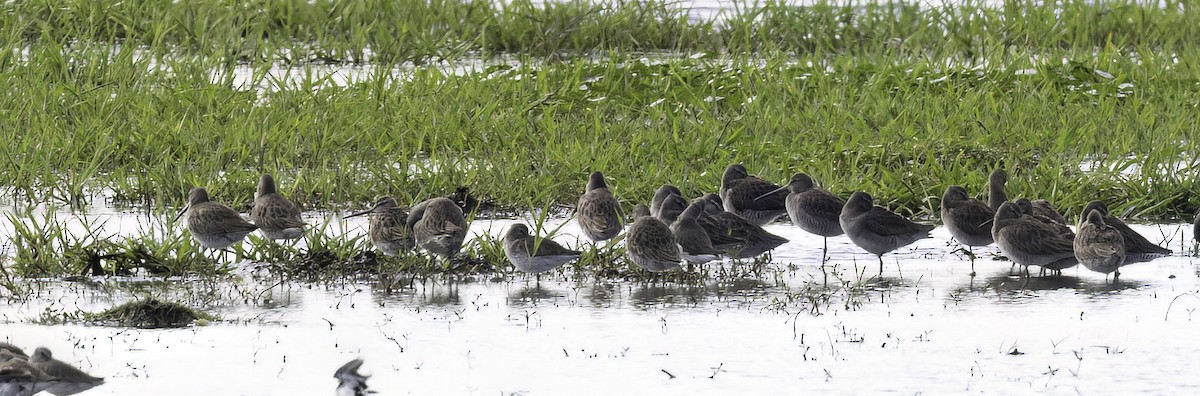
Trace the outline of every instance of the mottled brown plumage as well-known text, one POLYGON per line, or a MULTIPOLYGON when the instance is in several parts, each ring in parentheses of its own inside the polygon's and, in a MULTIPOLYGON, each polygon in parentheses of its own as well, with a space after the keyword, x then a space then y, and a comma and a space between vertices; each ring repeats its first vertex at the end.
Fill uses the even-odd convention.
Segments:
POLYGON ((1151 242, 1130 227, 1122 220, 1109 214, 1107 206, 1099 201, 1091 201, 1086 205, 1081 213, 1081 221, 1089 213, 1094 210, 1099 212, 1105 224, 1119 231, 1124 241, 1126 253, 1125 264, 1149 261, 1158 258, 1171 255, 1173 251, 1151 242))
POLYGON ((306 225, 301 216, 300 208, 288 199, 277 193, 276 187, 273 177, 268 174, 262 174, 256 192, 253 208, 250 213, 250 218, 258 228, 259 232, 269 239, 275 240, 286 239, 296 239, 303 236, 303 229, 306 225))
POLYGON ((392 197, 387 196, 379 199, 371 209, 348 215, 344 218, 349 218, 369 214, 368 234, 375 246, 386 255, 393 256, 399 255, 403 251, 411 251, 415 246, 412 230, 408 225, 408 211, 398 205, 392 197))
POLYGON ((585 236, 596 242, 607 240, 619 235, 623 228, 621 219, 619 202, 608 189, 601 172, 593 172, 590 176, 585 192, 579 199, 576 210, 575 218, 585 236))
POLYGON ((412 229, 416 245, 427 251, 450 259, 459 252, 468 231, 468 226, 461 208, 448 198, 440 197, 424 201, 414 206, 409 214, 406 224, 412 229))
POLYGON ((1082 265, 1092 271, 1108 274, 1116 272, 1115 278, 1120 276, 1119 267, 1124 264, 1126 255, 1126 248, 1120 231, 1113 227, 1105 224, 1102 213, 1097 210, 1091 210, 1087 214, 1080 226, 1073 244, 1075 256, 1082 265))
POLYGON ((680 249, 670 229, 658 219, 651 217, 640 217, 629 228, 626 238, 626 247, 627 257, 639 267, 652 272, 661 272, 678 268, 681 262, 680 249))
POLYGON ((189 190, 189 204, 186 209, 187 217, 187 227, 195 240, 205 247, 211 249, 223 249, 240 241, 248 234, 259 227, 245 220, 235 211, 219 203, 210 201, 207 192, 204 188, 196 187, 189 190))
POLYGON ((668 184, 664 184, 657 189, 653 197, 649 207, 649 216, 659 217, 658 214, 663 202, 667 197, 668 195, 673 194, 677 195, 681 197, 683 196, 682 192, 675 186, 668 184))
POLYGON ((721 252, 713 247, 710 239, 707 233, 697 220, 703 212, 704 202, 693 201, 678 217, 674 223, 670 225, 670 229, 682 250, 682 258, 692 264, 702 264, 717 259, 721 252))

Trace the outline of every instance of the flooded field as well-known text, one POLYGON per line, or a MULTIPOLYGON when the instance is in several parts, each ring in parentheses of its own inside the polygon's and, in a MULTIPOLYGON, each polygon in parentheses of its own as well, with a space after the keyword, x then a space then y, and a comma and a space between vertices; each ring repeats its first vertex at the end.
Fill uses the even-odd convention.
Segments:
MULTIPOLYGON (((363 357, 371 388, 382 394, 634 394, 638 393, 763 394, 788 390, 914 394, 982 393, 1115 394, 1179 394, 1200 391, 1196 308, 1200 308, 1200 267, 1192 254, 1190 228, 1173 224, 1135 226, 1143 234, 1187 253, 1127 267, 1116 284, 1077 266, 1056 277, 1024 279, 1008 275, 1010 263, 993 259, 995 248, 986 248, 977 263, 978 277, 970 277, 969 263, 942 227, 932 237, 885 258, 885 274, 876 279, 877 261, 842 237, 831 238, 828 287, 820 268, 821 239, 782 222, 766 228, 789 239, 758 277, 715 274, 694 284, 646 283, 575 278, 570 269, 544 274, 540 280, 517 274, 482 275, 459 281, 419 280, 388 295, 368 280, 308 284, 284 280, 244 262, 229 277, 196 279, 94 278, 83 280, 18 280, 33 292, 28 300, 14 299, 0 308, 4 340, 28 349, 47 345, 58 357, 108 381, 87 394, 264 395, 333 393, 333 370, 352 358, 363 357), (132 299, 151 296, 192 305, 221 319, 204 325, 180 329, 143 330, 85 325, 40 325, 39 318, 84 310, 95 312, 132 299)), ((135 230, 138 216, 116 213, 90 215, 122 230, 135 230)), ((472 222, 472 232, 500 234, 511 220, 472 222)), ((556 240, 575 247, 577 227, 566 223, 556 240)), ((364 233, 365 221, 346 222, 349 233, 364 233)))

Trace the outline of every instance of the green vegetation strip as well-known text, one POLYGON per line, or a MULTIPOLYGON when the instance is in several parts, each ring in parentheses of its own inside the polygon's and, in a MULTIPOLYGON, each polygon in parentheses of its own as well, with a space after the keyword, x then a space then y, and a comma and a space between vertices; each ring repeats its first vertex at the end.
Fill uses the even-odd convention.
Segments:
MULTIPOLYGON (((933 215, 944 187, 956 183, 978 193, 995 166, 1010 170, 1009 195, 1047 198, 1070 214, 1097 198, 1118 212, 1149 219, 1187 219, 1200 205, 1194 197, 1200 82, 1200 11, 1187 1, 1142 5, 1131 2, 1008 2, 995 8, 970 3, 928 8, 896 3, 791 7, 777 3, 737 6, 709 19, 696 19, 673 3, 509 2, 372 1, 362 2, 296 1, 221 2, 159 1, 13 1, 0 6, 0 121, 0 186, 19 202, 82 204, 103 189, 120 201, 154 205, 155 217, 180 204, 189 187, 205 185, 216 200, 247 210, 259 172, 275 173, 282 192, 308 209, 360 208, 385 193, 406 204, 466 187, 498 208, 524 211, 573 205, 590 171, 602 170, 623 203, 645 202, 660 183, 676 183, 689 197, 716 190, 724 166, 744 162, 757 175, 780 182, 802 170, 836 193, 870 191, 880 203, 909 214, 933 215), (330 66, 362 75, 344 82, 323 71, 330 66)), ((208 263, 166 218, 154 236, 122 241, 68 237, 48 218, 18 226, 14 265, 28 265, 26 274, 121 272, 121 268, 144 267, 163 274, 198 271, 208 263)), ((318 240, 343 263, 366 246, 362 240, 318 240)))

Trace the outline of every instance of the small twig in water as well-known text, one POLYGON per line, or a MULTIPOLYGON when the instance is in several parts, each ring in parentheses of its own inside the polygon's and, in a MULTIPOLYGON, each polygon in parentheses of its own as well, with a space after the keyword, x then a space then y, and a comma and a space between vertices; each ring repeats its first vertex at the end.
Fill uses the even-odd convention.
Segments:
POLYGON ((660 369, 661 371, 669 376, 669 379, 675 379, 676 377, 676 376, 664 369, 660 369))

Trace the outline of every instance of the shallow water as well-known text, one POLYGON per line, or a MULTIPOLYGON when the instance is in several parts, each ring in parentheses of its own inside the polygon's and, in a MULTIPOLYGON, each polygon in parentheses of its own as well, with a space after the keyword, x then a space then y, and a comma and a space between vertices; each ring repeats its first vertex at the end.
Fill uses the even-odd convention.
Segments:
MULTIPOLYGON (((821 240, 783 222, 766 227, 793 240, 779 250, 760 278, 709 278, 703 286, 605 281, 573 282, 569 272, 544 275, 540 283, 521 274, 452 284, 427 281, 388 295, 365 283, 306 284, 280 281, 246 267, 225 281, 92 278, 89 282, 29 280, 33 298, 0 306, 1 338, 29 349, 41 345, 109 382, 86 394, 259 395, 332 394, 334 369, 354 357, 364 357, 370 386, 383 394, 538 394, 721 393, 760 394, 800 388, 811 392, 1057 394, 1195 393, 1200 389, 1196 311, 1200 306, 1200 268, 1192 256, 1176 256, 1127 267, 1116 284, 1077 266, 1059 278, 1008 277, 1009 263, 992 259, 994 248, 981 249, 975 278, 943 228, 914 246, 886 256, 883 279, 874 279, 879 263, 841 237, 830 238, 830 284, 859 284, 854 270, 864 271, 862 287, 822 289, 821 240), (79 325, 44 326, 30 323, 44 312, 98 311, 134 297, 153 296, 199 306, 223 320, 185 329, 145 330, 79 325)), ((1135 227, 1154 241, 1169 240, 1172 248, 1193 246, 1185 225, 1140 225, 1135 227)), ((124 234, 145 220, 126 213, 94 213, 124 234)), ((473 232, 500 234, 511 220, 474 221, 473 232)), ((574 246, 576 227, 569 222, 555 239, 574 246)), ((345 223, 350 233, 363 232, 364 220, 345 223)))

